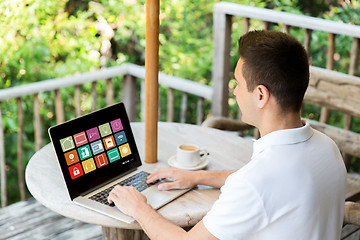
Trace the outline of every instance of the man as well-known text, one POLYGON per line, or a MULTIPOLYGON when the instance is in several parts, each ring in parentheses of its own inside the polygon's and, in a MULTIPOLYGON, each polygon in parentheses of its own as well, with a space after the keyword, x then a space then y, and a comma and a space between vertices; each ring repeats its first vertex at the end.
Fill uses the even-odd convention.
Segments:
POLYGON ((145 197, 132 187, 116 187, 109 195, 109 202, 114 202, 119 209, 137 220, 151 239, 295 239, 317 239, 336 240, 340 238, 342 224, 346 181, 346 172, 340 153, 334 142, 323 134, 311 128, 308 122, 301 120, 300 111, 303 99, 309 80, 309 68, 306 52, 296 39, 284 33, 269 31, 253 31, 242 36, 239 41, 239 58, 234 75, 237 85, 234 91, 242 116, 243 121, 258 128, 261 138, 254 142, 253 154, 250 162, 240 170, 225 172, 198 171, 194 172, 172 168, 159 170, 148 177, 149 183, 161 178, 173 178, 173 182, 159 185, 159 189, 164 190, 189 187, 199 184, 221 188, 221 195, 207 215, 188 232, 164 219, 146 203, 145 197))

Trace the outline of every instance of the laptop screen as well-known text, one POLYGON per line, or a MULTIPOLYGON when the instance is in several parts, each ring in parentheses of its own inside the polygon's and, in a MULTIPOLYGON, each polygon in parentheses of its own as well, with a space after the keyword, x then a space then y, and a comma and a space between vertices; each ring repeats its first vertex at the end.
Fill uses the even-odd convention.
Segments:
POLYGON ((49 133, 69 192, 71 200, 83 193, 113 178, 141 165, 141 161, 139 155, 123 102, 119 103, 50 128, 49 133))

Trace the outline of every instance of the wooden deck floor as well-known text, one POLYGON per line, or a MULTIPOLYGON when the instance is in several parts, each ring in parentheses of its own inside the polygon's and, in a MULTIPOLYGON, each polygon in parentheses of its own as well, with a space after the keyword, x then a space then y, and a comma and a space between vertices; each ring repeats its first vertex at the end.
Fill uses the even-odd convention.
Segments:
POLYGON ((19 202, 11 205, 5 208, 0 209, 0 239, 14 240, 23 239, 29 240, 34 239, 38 240, 43 239, 72 240, 70 239, 82 240, 89 239, 94 240, 98 240, 102 239, 102 228, 99 226, 88 224, 64 217, 48 209, 32 198, 27 201, 19 202))
MULTIPOLYGON (((32 198, 26 201, 13 204, 5 208, 0 209, 0 239, 15 240, 25 239, 30 240, 34 239, 38 240, 43 239, 70 240, 98 240, 102 239, 102 230, 101 226, 88 224, 64 217, 48 209, 32 198)), ((360 228, 353 225, 348 225, 343 228, 341 240, 360 240, 360 228)))

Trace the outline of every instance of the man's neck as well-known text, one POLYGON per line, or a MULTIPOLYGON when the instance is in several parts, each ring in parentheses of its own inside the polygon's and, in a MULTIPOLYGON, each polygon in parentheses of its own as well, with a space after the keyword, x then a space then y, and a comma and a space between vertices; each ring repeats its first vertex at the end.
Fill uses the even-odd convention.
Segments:
POLYGON ((269 116, 262 119, 266 119, 257 126, 260 132, 261 137, 274 131, 289 129, 298 128, 303 126, 304 125, 302 121, 299 113, 289 113, 285 115, 280 114, 275 116, 269 116))

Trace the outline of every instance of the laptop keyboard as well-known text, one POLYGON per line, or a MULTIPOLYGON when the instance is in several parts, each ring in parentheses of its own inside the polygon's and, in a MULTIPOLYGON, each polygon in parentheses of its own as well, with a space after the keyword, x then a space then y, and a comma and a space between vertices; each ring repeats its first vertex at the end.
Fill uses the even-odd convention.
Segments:
MULTIPOLYGON (((116 185, 125 186, 132 186, 134 187, 140 192, 154 184, 146 184, 147 178, 150 174, 146 172, 142 171, 134 175, 108 188, 90 197, 89 198, 89 199, 97 201, 103 204, 109 205, 107 198, 110 192, 116 185)), ((112 207, 114 205, 112 204, 111 204, 112 207)))

